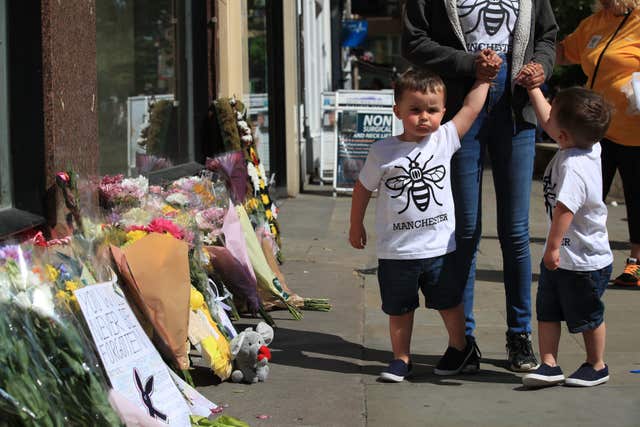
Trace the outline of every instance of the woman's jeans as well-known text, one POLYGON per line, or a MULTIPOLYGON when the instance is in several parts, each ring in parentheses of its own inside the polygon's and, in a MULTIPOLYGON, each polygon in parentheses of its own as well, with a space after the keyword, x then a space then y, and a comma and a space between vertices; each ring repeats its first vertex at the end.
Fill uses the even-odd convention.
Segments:
POLYGON ((531 284, 532 276, 529 243, 529 206, 535 149, 535 126, 516 132, 510 105, 511 94, 507 68, 504 64, 490 90, 485 107, 461 142, 461 147, 452 159, 452 185, 456 216, 456 238, 458 259, 463 267, 462 278, 466 277, 466 285, 463 298, 466 321, 466 335, 473 335, 475 320, 473 315, 474 285, 476 274, 476 255, 481 235, 481 195, 484 151, 488 148, 496 194, 498 235, 502 252, 508 333, 531 333, 531 284))

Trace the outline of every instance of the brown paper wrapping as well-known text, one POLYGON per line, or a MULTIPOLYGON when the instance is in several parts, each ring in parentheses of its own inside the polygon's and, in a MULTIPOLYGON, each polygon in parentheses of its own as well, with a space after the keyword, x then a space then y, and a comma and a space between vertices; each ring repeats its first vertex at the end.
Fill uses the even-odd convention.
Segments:
POLYGON ((167 234, 151 233, 139 240, 123 248, 111 247, 111 251, 118 270, 130 291, 131 297, 151 323, 155 332, 152 338, 158 349, 180 369, 188 369, 189 365, 186 342, 188 338, 189 303, 190 293, 190 279, 188 255, 188 244, 167 234))

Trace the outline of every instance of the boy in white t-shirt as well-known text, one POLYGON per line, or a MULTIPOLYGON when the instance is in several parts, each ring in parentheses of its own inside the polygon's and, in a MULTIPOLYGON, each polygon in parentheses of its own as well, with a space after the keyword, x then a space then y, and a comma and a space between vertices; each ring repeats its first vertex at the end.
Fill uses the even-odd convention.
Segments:
MULTIPOLYGON (((459 149, 461 137, 468 131, 484 104, 488 92, 489 82, 476 82, 465 99, 463 107, 448 123, 440 126, 445 110, 446 89, 440 77, 427 71, 409 70, 396 81, 394 92, 395 101, 394 112, 403 123, 404 131, 401 135, 387 138, 373 144, 353 191, 349 240, 354 248, 363 249, 367 242, 363 219, 372 191, 378 190, 376 213, 378 276, 382 300, 382 310, 389 315, 390 336, 394 359, 380 376, 382 381, 399 382, 411 373, 410 344, 415 310, 419 305, 419 289, 425 295, 427 307, 439 310, 449 335, 449 347, 433 372, 439 375, 450 375, 478 370, 480 356, 475 343, 465 337, 465 321, 462 303, 463 280, 455 280, 455 217, 449 172, 451 156, 459 149)), ((487 56, 495 59, 490 51, 487 56)))
POLYGON ((610 108, 601 96, 590 90, 575 87, 559 92, 550 106, 539 89, 529 89, 529 94, 539 120, 545 131, 559 144, 559 150, 548 165, 543 178, 545 204, 550 221, 550 226, 541 267, 536 305, 538 328, 539 349, 542 363, 536 370, 523 377, 523 385, 531 387, 540 387, 563 383, 573 386, 594 386, 609 381, 608 368, 603 359, 605 344, 604 306, 601 299, 611 274, 613 257, 610 249, 606 225, 607 209, 602 199, 601 149, 599 141, 605 134, 611 118, 610 108), (586 349, 586 362, 566 379, 557 363, 557 357, 563 319, 571 333, 582 333, 586 349))

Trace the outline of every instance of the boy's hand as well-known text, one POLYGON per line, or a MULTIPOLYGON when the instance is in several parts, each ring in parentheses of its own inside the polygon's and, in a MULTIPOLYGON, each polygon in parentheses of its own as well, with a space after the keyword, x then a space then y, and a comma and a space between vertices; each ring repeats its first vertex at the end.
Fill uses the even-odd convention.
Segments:
POLYGON ((365 228, 364 228, 363 224, 356 224, 351 226, 349 232, 349 239, 351 246, 357 249, 363 249, 366 245, 367 241, 367 237, 365 228))
POLYGON ((560 258, 560 253, 559 249, 546 249, 543 258, 543 263, 546 268, 551 271, 555 270, 559 268, 560 258))
POLYGON ((544 69, 541 64, 535 62, 531 62, 524 65, 515 78, 515 82, 530 90, 540 87, 544 82, 546 78, 545 74, 544 69))
POLYGON ((496 76, 502 64, 502 58, 497 53, 490 49, 484 49, 478 53, 475 61, 476 65, 476 79, 483 81, 492 81, 496 76))

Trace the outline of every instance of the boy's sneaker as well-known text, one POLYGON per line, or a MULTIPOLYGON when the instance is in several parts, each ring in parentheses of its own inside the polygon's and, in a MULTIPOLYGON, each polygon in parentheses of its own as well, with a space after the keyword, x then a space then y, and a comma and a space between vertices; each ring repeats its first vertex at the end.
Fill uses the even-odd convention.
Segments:
POLYGON ((506 333, 507 340, 506 347, 511 371, 524 372, 535 370, 538 366, 537 360, 534 354, 529 334, 525 333, 506 333))
POLYGON ((407 377, 411 374, 412 368, 412 362, 406 363, 400 359, 396 359, 391 361, 386 370, 381 373, 379 377, 381 381, 390 382, 401 382, 407 377))
POLYGON ((527 387, 543 387, 555 385, 563 382, 565 378, 560 367, 558 366, 552 367, 544 363, 543 363, 534 371, 523 376, 523 385, 527 387))
POLYGON ((637 259, 629 257, 626 261, 626 265, 624 270, 622 274, 617 277, 614 281, 614 285, 627 286, 640 286, 640 266, 637 259))
POLYGON ((448 347, 445 353, 439 361, 433 372, 437 375, 444 376, 456 375, 462 372, 469 373, 476 372, 479 368, 479 351, 474 339, 471 337, 467 337, 467 343, 465 349, 461 351, 453 347, 448 347))
POLYGON ((583 363, 578 370, 577 370, 565 380, 565 385, 569 386, 586 387, 595 386, 606 382, 610 379, 607 365, 600 370, 596 371, 590 363, 583 363))

